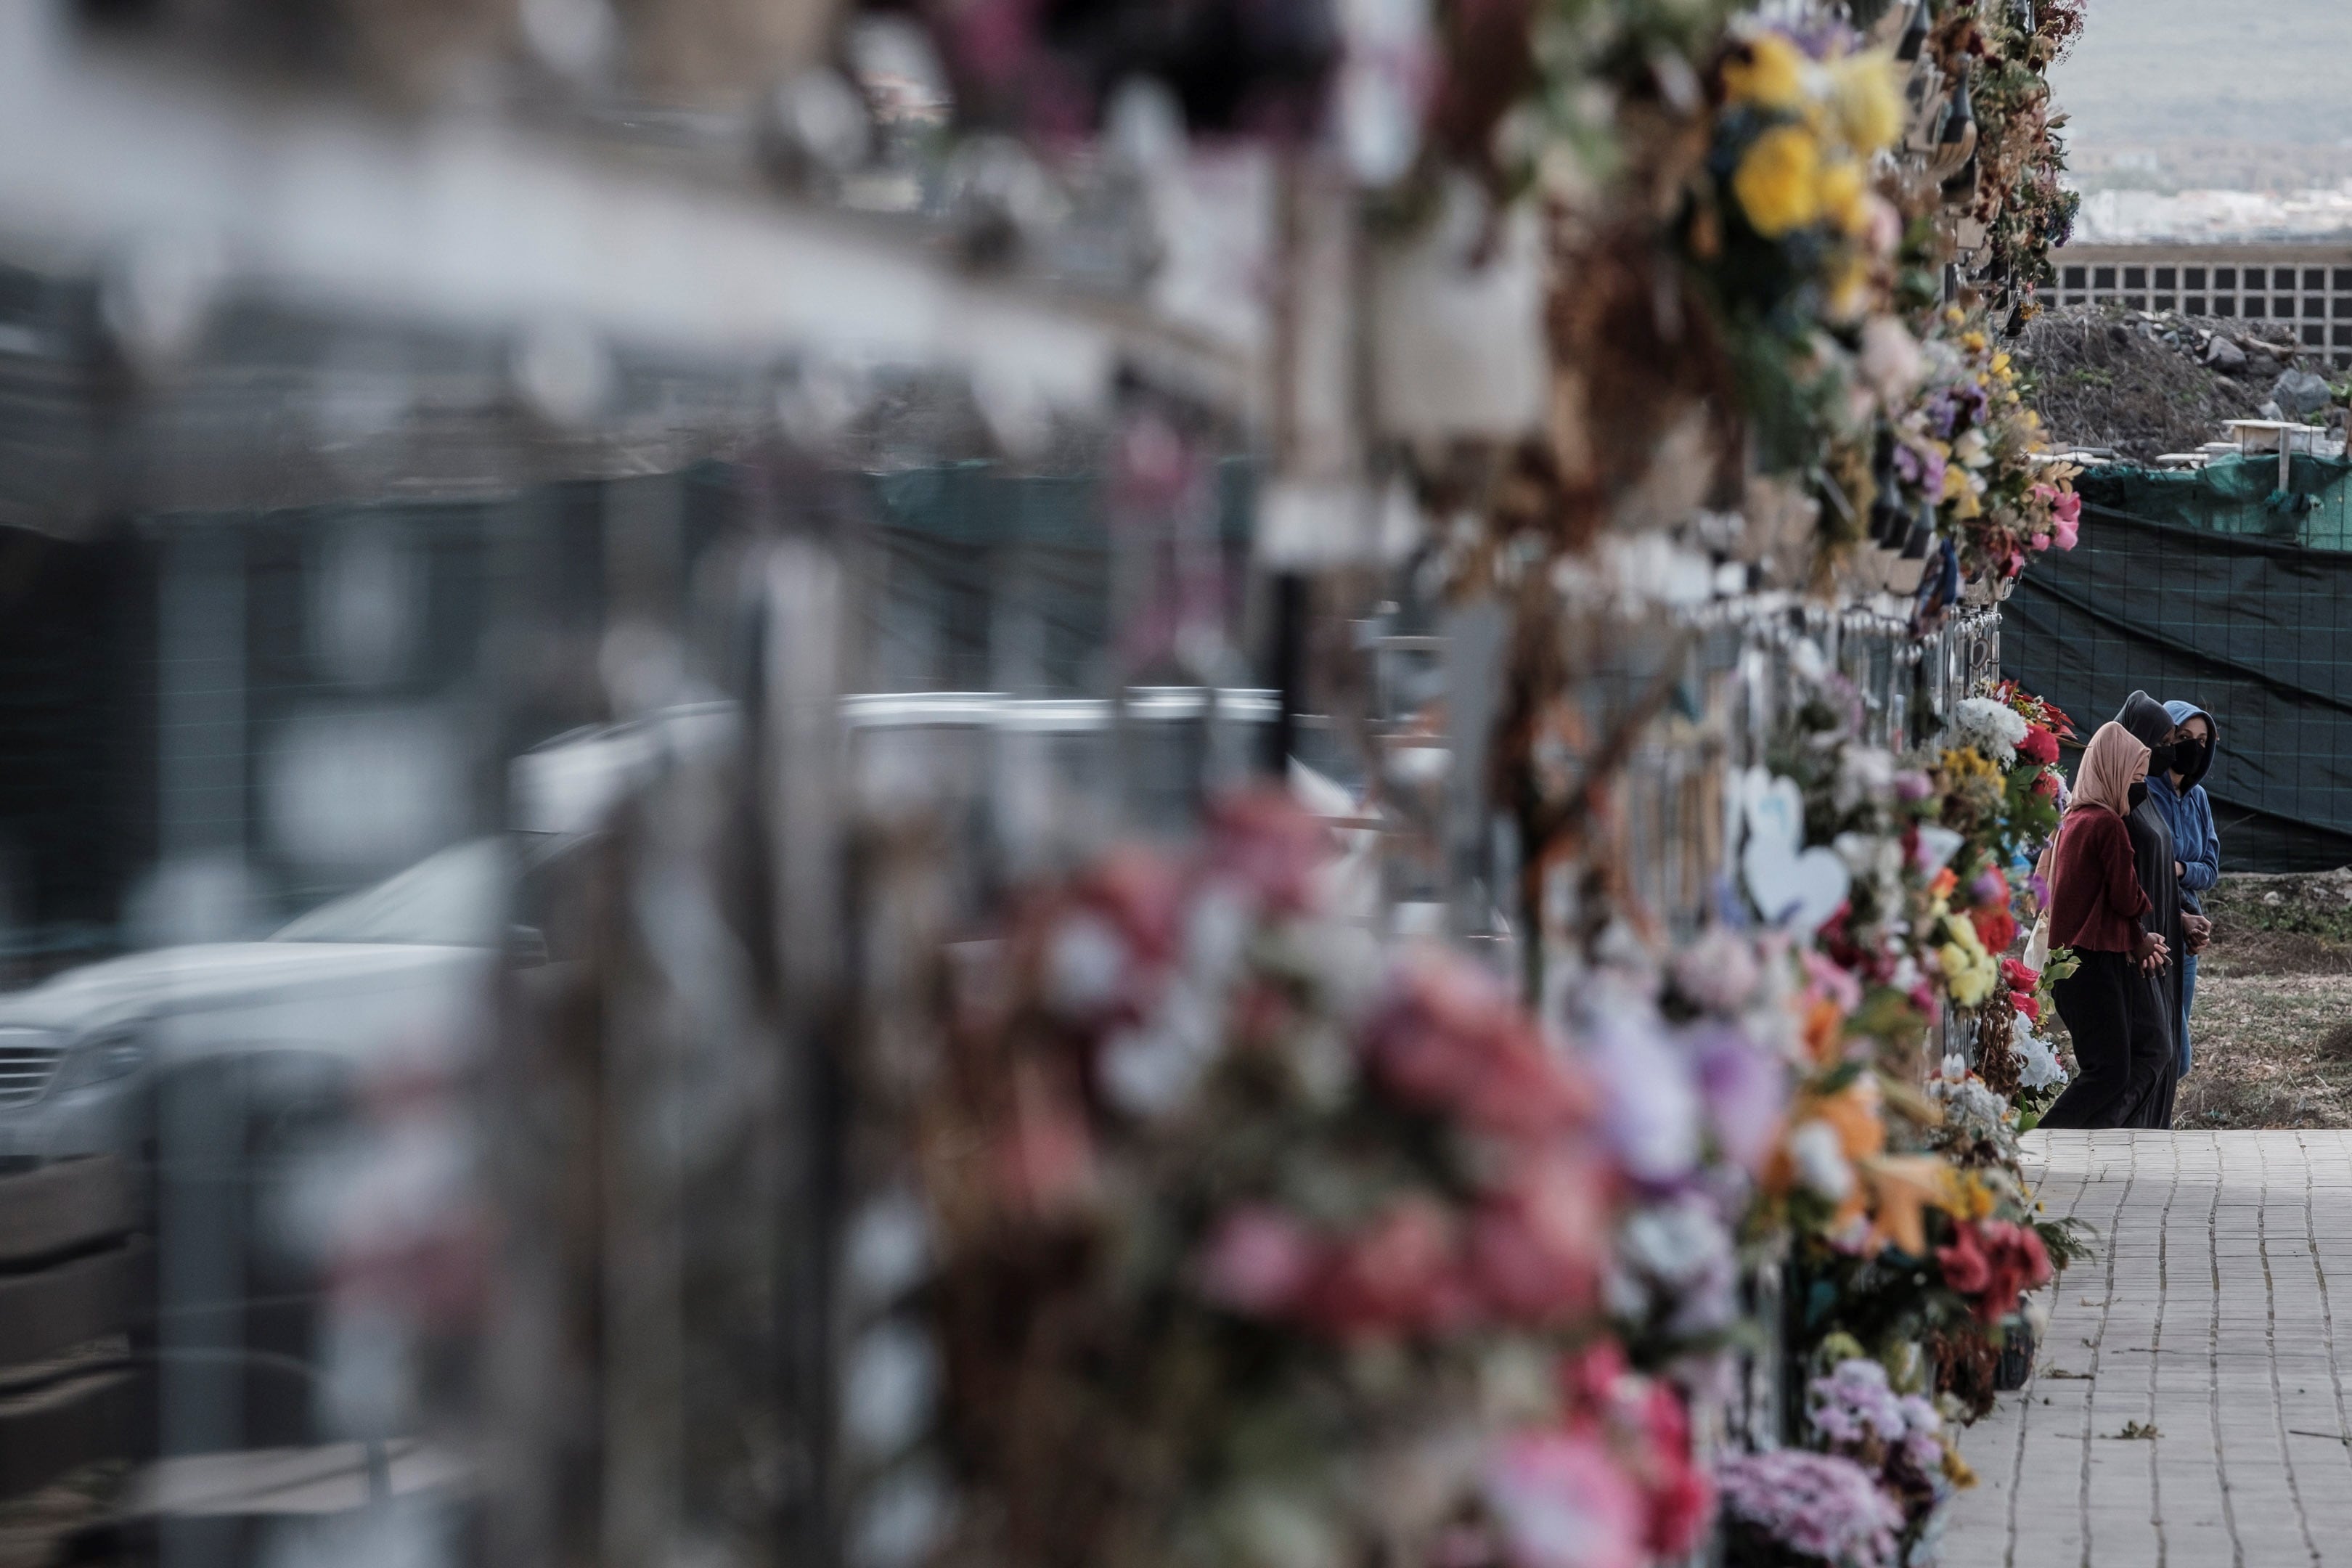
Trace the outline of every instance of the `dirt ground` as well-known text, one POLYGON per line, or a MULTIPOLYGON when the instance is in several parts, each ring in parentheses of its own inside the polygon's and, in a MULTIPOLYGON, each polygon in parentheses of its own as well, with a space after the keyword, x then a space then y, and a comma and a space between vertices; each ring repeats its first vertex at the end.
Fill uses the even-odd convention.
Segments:
POLYGON ((2321 875, 2230 876, 2203 900, 2215 921, 2215 940, 2201 960, 2191 1024, 2196 1062, 2176 1101, 2176 1126, 2202 1129, 2335 1128, 2352 1126, 2352 868, 2321 875))

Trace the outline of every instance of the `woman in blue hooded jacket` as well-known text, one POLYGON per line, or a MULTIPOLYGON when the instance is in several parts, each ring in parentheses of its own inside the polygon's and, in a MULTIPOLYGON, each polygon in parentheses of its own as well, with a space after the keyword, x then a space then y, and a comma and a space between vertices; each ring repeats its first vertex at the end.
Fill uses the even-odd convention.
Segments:
POLYGON ((2175 1026, 2178 1074, 2186 1076, 2192 1062, 2189 1019, 2196 982, 2198 957, 2210 929, 2199 895, 2213 887, 2218 878, 2218 839, 2208 796, 2200 782, 2210 769, 2218 742, 2218 725, 2209 712, 2190 702, 2173 700, 2162 705, 2175 725, 2170 768, 2149 773, 2147 796, 2170 826, 2180 889, 2189 916, 2181 977, 2179 1015, 2175 1026))

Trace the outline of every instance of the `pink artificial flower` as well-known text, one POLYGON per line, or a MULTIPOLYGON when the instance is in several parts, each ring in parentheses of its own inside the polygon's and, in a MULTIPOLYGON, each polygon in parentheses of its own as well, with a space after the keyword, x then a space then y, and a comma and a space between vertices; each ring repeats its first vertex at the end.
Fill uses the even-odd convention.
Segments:
POLYGON ((1860 1007, 1862 1001, 1861 984, 1851 972, 1814 952, 1807 951, 1801 955, 1801 961, 1815 988, 1838 1006, 1842 1012, 1850 1015, 1860 1007))
POLYGON ((1197 1261, 1197 1276, 1202 1294, 1213 1303, 1248 1317, 1276 1318, 1287 1315, 1305 1300, 1321 1265, 1320 1247, 1308 1231, 1286 1211, 1267 1204, 1247 1204, 1228 1212, 1216 1223, 1197 1261))
POLYGON ((1369 1228, 1343 1245, 1317 1284, 1307 1308, 1310 1320, 1324 1331, 1343 1339, 1395 1335, 1450 1326, 1465 1319, 1472 1303, 1462 1277, 1454 1228, 1449 1215, 1432 1199, 1409 1198, 1395 1205, 1369 1228))
POLYGON ((1071 1019, 1100 1026, 1140 1016, 1148 1008, 1180 946, 1186 889, 1177 866, 1146 849, 1115 849, 1073 886, 1067 898, 1048 903, 1032 926, 1030 941, 1043 991, 1056 1010, 1071 1019))
POLYGON ((1580 1412, 1607 1407, 1614 1401, 1622 1381, 1632 1375, 1630 1363, 1621 1345, 1612 1338, 1596 1339, 1582 1350, 1562 1355, 1555 1370, 1562 1404, 1570 1411, 1580 1412))
POLYGON ((1507 1190, 1485 1201, 1472 1225, 1469 1265, 1480 1304, 1495 1318, 1516 1322, 1553 1323, 1588 1311, 1595 1302, 1606 1259, 1609 1237, 1607 1178, 1595 1162, 1558 1151, 1523 1164, 1507 1190))
POLYGON ((2057 548, 2067 551, 2074 549, 2078 540, 2082 501, 2079 493, 2068 490, 2053 505, 2053 533, 2057 548))
POLYGON ((1527 1138, 1554 1133, 1580 1125, 1590 1116, 1593 1097, 1574 1068, 1493 976, 1467 960, 1439 956, 1411 966, 1391 999, 1365 1031, 1363 1049, 1390 1090, 1422 1109, 1457 1112, 1477 1131, 1527 1138))
POLYGON ((1034 1063, 1023 1063, 1014 1068, 1013 1121, 994 1151, 995 1175, 1013 1205, 1036 1214, 1053 1213, 1078 1204, 1091 1190, 1095 1176, 1095 1143, 1082 1108, 1066 1092, 1049 1084, 1044 1071, 1034 1063))
POLYGON ((1640 1489, 1595 1432, 1583 1429, 1522 1432, 1505 1440, 1486 1468, 1483 1490, 1499 1527, 1509 1568, 1643 1568, 1647 1562, 1648 1510, 1640 1489))
POLYGON ((1236 880, 1267 908, 1285 913, 1306 910, 1314 902, 1315 873, 1336 857, 1338 846, 1331 831, 1283 794, 1269 791, 1240 793, 1222 799, 1213 807, 1208 837, 1208 862, 1212 873, 1236 880))

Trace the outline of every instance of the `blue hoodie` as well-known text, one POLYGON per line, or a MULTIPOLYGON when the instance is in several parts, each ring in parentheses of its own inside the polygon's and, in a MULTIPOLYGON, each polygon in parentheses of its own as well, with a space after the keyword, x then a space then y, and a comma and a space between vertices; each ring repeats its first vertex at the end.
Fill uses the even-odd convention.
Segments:
POLYGON ((2206 752, 2193 773, 2185 776, 2177 794, 2168 774, 2149 774, 2148 795, 2170 826, 2177 858, 2183 868, 2179 882, 2189 909, 2203 913, 2198 894, 2211 888, 2218 879, 2219 846, 2208 796, 2200 782, 2210 769, 2219 741, 2218 724, 2206 710, 2186 701, 2169 701, 2163 705, 2177 727, 2193 717, 2203 717, 2212 731, 2206 752))

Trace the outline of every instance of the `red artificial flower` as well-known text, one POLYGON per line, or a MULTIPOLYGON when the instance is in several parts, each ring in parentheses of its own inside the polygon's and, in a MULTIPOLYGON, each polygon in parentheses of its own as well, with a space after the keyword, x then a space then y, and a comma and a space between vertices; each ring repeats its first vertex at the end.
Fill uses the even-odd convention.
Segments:
POLYGON ((2045 771, 2037 775, 2031 787, 2032 793, 2045 798, 2055 799, 2061 792, 2061 783, 2055 773, 2045 771))
POLYGON ((1713 1520, 1715 1499, 1711 1478, 1692 1458, 1689 1418, 1681 1395, 1664 1381, 1648 1380, 1643 1412, 1647 1450, 1642 1470, 1648 1510, 1647 1547, 1659 1560, 1680 1560, 1690 1556, 1713 1520))
POLYGON ((2058 760, 2059 749, 2056 736, 2047 728, 2039 724, 2029 723, 2026 735, 2016 746, 2017 752, 2021 756, 2045 765, 2055 763, 2058 760))
POLYGON ((1978 908, 1970 911, 1969 918, 1989 953, 2002 953, 2014 941, 2017 933, 2016 921, 2005 908, 1978 908))
POLYGON ((2039 972, 2015 958, 2003 958, 2000 962, 2000 972, 2005 984, 2013 991, 2032 992, 2037 988, 2040 977, 2039 972))
POLYGON ((2011 991, 2010 996, 2012 1005, 2016 1011, 2028 1018, 2032 1024, 2039 1026, 2042 1020, 2041 1005, 2031 992, 2011 991))
POLYGON ((1985 1289, 1990 1281, 1990 1264, 1979 1244, 1975 1226, 1964 1221, 1956 1224, 1953 1243, 1935 1250, 1946 1286, 1962 1296, 1976 1296, 1985 1289))
POLYGON ((1954 1243, 1936 1250, 1946 1285, 1962 1296, 1973 1298, 1972 1310, 1981 1322, 1996 1322, 2014 1311, 2021 1293, 2047 1282, 2052 1272, 2042 1237, 2032 1227, 1997 1220, 1956 1223, 1954 1243))
POLYGON ((1712 1480, 1706 1471, 1685 1458, 1669 1467, 1665 1477, 1648 1490, 1649 1515, 1646 1544, 1660 1561, 1680 1561, 1688 1558, 1713 1522, 1716 1500, 1712 1480))

